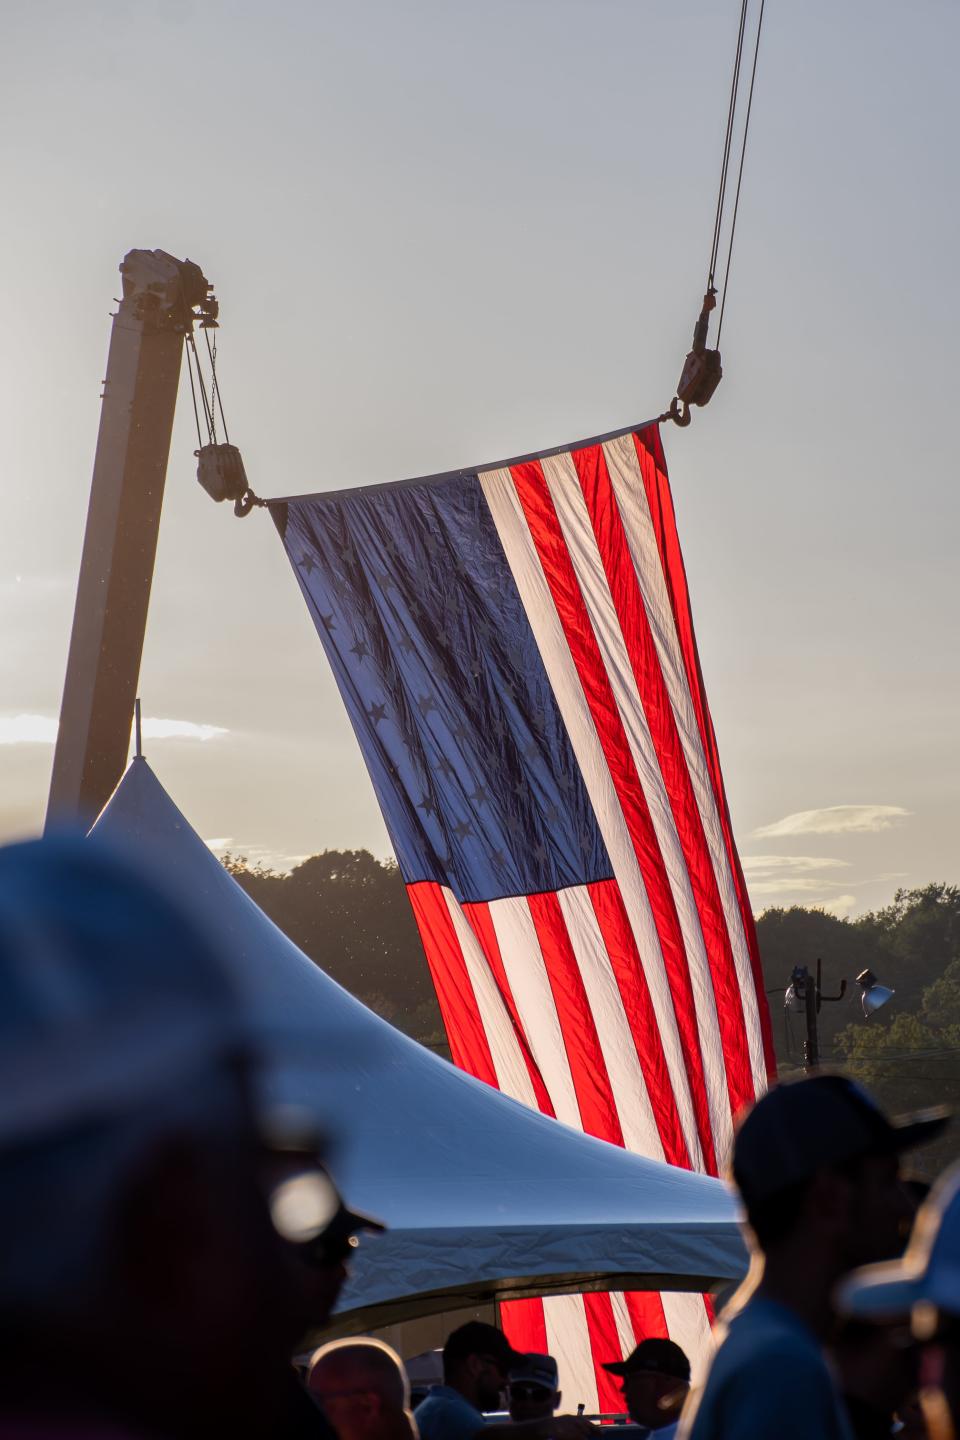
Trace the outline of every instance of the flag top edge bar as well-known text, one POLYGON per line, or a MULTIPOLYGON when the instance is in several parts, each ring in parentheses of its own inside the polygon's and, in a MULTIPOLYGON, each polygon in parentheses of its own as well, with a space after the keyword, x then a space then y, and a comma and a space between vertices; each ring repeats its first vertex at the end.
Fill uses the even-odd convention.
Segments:
POLYGON ((658 425, 659 417, 629 425, 598 435, 504 460, 394 481, 366 484, 332 490, 269 498, 263 502, 268 507, 278 507, 298 502, 336 500, 346 498, 360 489, 369 495, 416 486, 440 484, 456 479, 470 477, 546 459, 566 453, 604 444, 609 441, 646 430, 658 425))

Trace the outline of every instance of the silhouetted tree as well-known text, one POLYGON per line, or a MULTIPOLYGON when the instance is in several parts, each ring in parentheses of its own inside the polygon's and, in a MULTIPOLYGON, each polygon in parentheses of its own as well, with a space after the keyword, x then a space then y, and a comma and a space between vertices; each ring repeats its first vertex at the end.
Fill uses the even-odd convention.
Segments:
MULTIPOLYGON (((797 908, 768 910, 756 922, 766 981, 770 998, 778 1063, 782 1072, 797 1068, 802 1059, 803 1017, 784 1015, 782 993, 794 964, 805 964, 813 970, 818 956, 824 961, 824 990, 835 991, 841 978, 849 980, 847 998, 839 1004, 824 1004, 820 1013, 821 1057, 863 1081, 891 1112, 947 1103, 960 1110, 960 888, 934 882, 920 888, 899 890, 890 905, 852 920, 839 920, 820 911, 797 908), (866 966, 897 993, 888 1005, 865 1020, 854 978, 866 966)), ((960 1124, 926 1152, 918 1153, 917 1164, 931 1174, 958 1156, 960 1124)))
POLYGON ((821 910, 794 906, 768 909, 757 919, 757 931, 771 1015, 778 1068, 788 1070, 802 1063, 805 1028, 802 1015, 786 1015, 782 1005, 793 966, 804 965, 814 974, 818 957, 823 961, 823 992, 835 994, 842 979, 848 980, 848 992, 843 1002, 823 1005, 820 1015, 821 1052, 825 1062, 835 1058, 837 1036, 856 1015, 858 987, 852 984, 854 977, 869 965, 886 981, 885 955, 879 954, 875 938, 864 934, 855 923, 837 918, 821 910))
POLYGON ((445 1039, 434 990, 402 878, 394 860, 380 861, 366 850, 340 851, 327 850, 300 863, 287 874, 248 863, 244 857, 226 856, 223 863, 238 882, 289 938, 328 974, 373 1009, 417 1039, 442 1049, 445 1039))

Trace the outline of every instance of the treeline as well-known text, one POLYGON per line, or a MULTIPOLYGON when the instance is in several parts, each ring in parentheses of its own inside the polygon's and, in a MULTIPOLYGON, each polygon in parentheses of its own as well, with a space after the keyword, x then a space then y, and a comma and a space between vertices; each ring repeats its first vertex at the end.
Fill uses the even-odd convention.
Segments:
POLYGON ((446 1052, 445 1035, 430 976, 406 892, 395 861, 380 861, 366 850, 328 851, 307 858, 288 873, 274 871, 258 864, 250 867, 245 858, 226 854, 223 864, 251 897, 299 948, 338 982, 375 1011, 418 1040, 446 1052))
POLYGON ((852 920, 839 920, 822 912, 795 907, 769 910, 758 919, 757 929, 771 1008, 779 1067, 783 1073, 802 1064, 804 1016, 784 1014, 782 989, 794 964, 814 965, 817 957, 823 958, 823 993, 835 995, 843 978, 849 982, 844 1000, 824 1003, 820 1015, 822 1060, 860 1078, 892 1112, 949 1103, 959 1118, 927 1158, 935 1169, 960 1154, 960 887, 935 882, 921 888, 898 890, 891 905, 852 920), (882 983, 895 990, 894 998, 867 1021, 863 1016, 860 990, 853 977, 869 967, 882 983))
MULTIPOLYGON (((840 1066, 865 1081, 892 1111, 948 1102, 960 1109, 960 887, 934 882, 918 889, 899 890, 891 905, 849 921, 798 906, 769 909, 758 920, 757 927, 779 1068, 784 1073, 802 1066, 804 1019, 784 1012, 783 997, 794 964, 815 968, 817 957, 823 961, 823 993, 833 996, 846 978, 848 990, 843 1001, 823 1003, 820 1019, 822 1063, 840 1066), (854 977, 866 967, 897 992, 893 1001, 865 1022, 854 977)), ((302 862, 288 874, 250 865, 241 857, 226 856, 224 864, 248 893, 308 956, 370 1007, 420 1041, 446 1053, 445 1036, 427 965, 397 865, 362 851, 325 851, 302 862)), ((956 1137, 945 1140, 934 1158, 940 1163, 960 1149, 960 1121, 956 1137)))

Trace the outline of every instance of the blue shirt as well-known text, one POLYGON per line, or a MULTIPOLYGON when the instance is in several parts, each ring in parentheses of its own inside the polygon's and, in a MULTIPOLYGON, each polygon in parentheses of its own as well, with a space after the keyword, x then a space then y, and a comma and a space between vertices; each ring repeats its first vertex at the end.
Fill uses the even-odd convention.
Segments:
POLYGON ((700 1396, 692 1400, 681 1422, 681 1440, 853 1440, 848 1421, 829 1367, 816 1336, 792 1309, 766 1298, 754 1297, 730 1322, 724 1338, 714 1356, 700 1396))
POLYGON ((421 1440, 472 1440, 485 1425, 484 1415, 452 1387, 441 1385, 431 1387, 423 1401, 417 1407, 414 1414, 421 1440))

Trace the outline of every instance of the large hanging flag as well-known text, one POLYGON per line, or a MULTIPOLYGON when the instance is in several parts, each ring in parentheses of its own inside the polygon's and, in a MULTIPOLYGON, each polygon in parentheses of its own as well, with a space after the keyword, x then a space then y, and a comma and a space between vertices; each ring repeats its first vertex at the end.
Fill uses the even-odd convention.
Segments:
MULTIPOLYGON (((648 425, 502 465, 274 503, 273 512, 354 726, 405 879, 456 1063, 476 1076, 576 1128, 671 1164, 716 1174, 729 1154, 735 1114, 763 1090, 774 1063, 754 926, 734 841, 700 669, 659 429, 648 425)), ((669 1333, 690 1352, 703 1348, 708 1312, 700 1296, 596 1294, 505 1305, 505 1325, 518 1348, 552 1352, 560 1360, 566 1397, 606 1411, 620 1406, 616 1383, 599 1364, 629 1352, 638 1337, 669 1333)))

